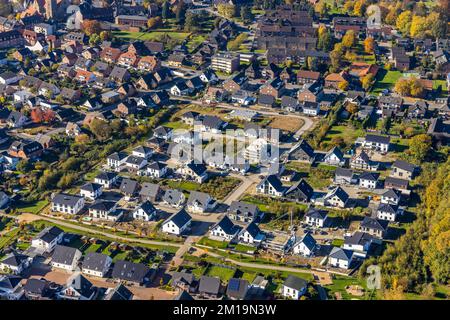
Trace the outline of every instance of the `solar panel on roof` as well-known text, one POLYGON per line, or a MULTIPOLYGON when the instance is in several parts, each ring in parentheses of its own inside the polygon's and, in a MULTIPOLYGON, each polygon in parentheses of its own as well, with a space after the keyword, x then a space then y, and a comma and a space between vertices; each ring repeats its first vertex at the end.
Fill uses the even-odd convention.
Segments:
POLYGON ((238 279, 231 279, 228 286, 230 290, 234 291, 238 291, 239 289, 239 285, 240 283, 238 279))

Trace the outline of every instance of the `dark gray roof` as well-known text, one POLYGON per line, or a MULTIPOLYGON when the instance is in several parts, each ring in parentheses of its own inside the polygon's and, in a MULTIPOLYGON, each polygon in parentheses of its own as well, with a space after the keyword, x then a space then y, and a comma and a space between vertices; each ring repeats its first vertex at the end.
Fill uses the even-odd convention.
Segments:
POLYGON ((362 227, 374 230, 379 230, 384 232, 387 230, 389 222, 384 220, 377 219, 369 217, 364 217, 363 221, 361 223, 361 227, 362 227))
POLYGON ((325 158, 330 156, 334 154, 334 155, 340 159, 341 162, 344 158, 344 156, 342 152, 338 147, 335 147, 331 149, 325 156, 325 158))
POLYGON ((57 238, 62 232, 63 234, 63 230, 55 226, 54 226, 43 229, 41 232, 40 231, 36 237, 36 239, 40 239, 45 242, 48 243, 52 242, 55 238, 57 238))
POLYGON ((180 228, 182 227, 191 220, 192 220, 191 216, 183 209, 181 209, 181 210, 169 217, 166 221, 172 221, 176 226, 180 228))
POLYGON ((1 264, 2 263, 9 266, 18 267, 29 258, 28 256, 23 254, 19 254, 15 252, 11 252, 13 253, 8 254, 5 258, 1 260, 1 264))
POLYGON ((240 229, 240 227, 239 226, 234 224, 228 217, 229 216, 224 216, 213 228, 219 227, 228 235, 235 235, 240 229))
POLYGON ((318 219, 322 219, 322 220, 326 218, 328 213, 326 210, 321 210, 313 208, 312 209, 311 207, 305 215, 305 216, 318 219))
POLYGON ((110 159, 120 161, 124 159, 128 156, 125 152, 116 152, 107 157, 109 158, 107 159, 110 159))
POLYGON ((150 163, 147 166, 152 169, 157 170, 161 170, 166 167, 168 166, 164 163, 158 161, 154 161, 150 163))
POLYGON ((172 282, 182 282, 186 284, 190 285, 195 281, 195 277, 194 274, 185 272, 174 272, 172 276, 172 282))
POLYGON ((133 293, 126 287, 122 284, 119 284, 119 285, 109 291, 104 298, 104 300, 132 300, 133 296, 133 293))
POLYGON ((145 265, 141 263, 135 263, 127 261, 120 260, 115 263, 112 273, 112 278, 139 283, 145 282, 145 279, 151 270, 145 265))
POLYGON ((66 287, 70 287, 75 290, 84 297, 91 297, 94 292, 95 292, 95 288, 89 280, 79 273, 77 273, 71 277, 67 280, 66 287))
POLYGON ((142 196, 152 197, 156 197, 160 189, 160 185, 146 182, 144 183, 143 184, 141 190, 139 194, 142 196))
POLYGON ((345 192, 345 190, 340 187, 337 187, 331 191, 327 196, 331 197, 335 195, 344 202, 345 202, 349 199, 349 195, 345 192))
POLYGON ((397 178, 391 177, 386 177, 385 180, 385 185, 388 184, 392 184, 397 186, 401 186, 405 188, 407 188, 409 184, 409 181, 404 179, 397 178))
POLYGON ((354 245, 360 245, 364 246, 367 242, 371 242, 374 238, 373 236, 367 233, 358 231, 352 235, 348 237, 345 237, 344 242, 345 244, 354 245))
POLYGON ((108 212, 113 209, 116 204, 116 202, 114 201, 109 201, 100 199, 96 201, 88 208, 91 209, 99 211, 104 211, 108 212))
POLYGON ((377 211, 380 212, 387 212, 392 214, 396 214, 398 210, 398 206, 396 205, 386 204, 382 203, 378 206, 377 211))
POLYGON ((0 288, 11 290, 15 288, 21 283, 22 279, 22 277, 13 275, 7 275, 3 277, 0 277, 0 288))
POLYGON ((388 136, 382 136, 370 134, 367 134, 365 138, 366 141, 371 142, 386 144, 389 144, 390 142, 390 137, 388 136))
POLYGON ((126 194, 134 194, 137 190, 138 186, 138 182, 134 180, 132 180, 128 178, 124 178, 121 183, 120 187, 120 191, 126 194))
POLYGON ((284 190, 284 188, 281 182, 277 176, 275 175, 270 175, 266 177, 261 183, 266 182, 270 184, 277 192, 283 192, 284 190))
POLYGON ((220 279, 216 277, 204 276, 203 275, 200 279, 199 284, 199 291, 200 293, 213 294, 217 295, 219 293, 220 287, 220 279))
POLYGON ((102 185, 95 183, 87 183, 80 187, 82 188, 79 189, 84 190, 90 192, 94 192, 101 189, 102 187, 102 185))
POLYGON ((291 275, 289 275, 286 279, 284 283, 284 286, 297 290, 299 290, 299 291, 307 287, 308 283, 307 281, 301 278, 291 275))
POLYGON ((207 205, 208 205, 210 201, 213 201, 210 196, 209 194, 201 192, 196 191, 192 191, 190 194, 189 199, 188 197, 187 205, 191 205, 195 203, 196 203, 205 209, 207 205))
POLYGON ((83 197, 67 194, 63 193, 59 193, 54 196, 52 200, 53 203, 58 204, 69 206, 71 206, 71 207, 76 205, 80 199, 84 198, 83 197))
POLYGON ((193 298, 187 291, 183 290, 176 296, 175 296, 173 300, 194 300, 193 298))
POLYGON ((401 192, 395 189, 389 189, 381 196, 385 197, 397 199, 400 199, 401 195, 401 192))
POLYGON ((253 222, 252 222, 246 226, 244 230, 245 230, 254 238, 256 238, 261 232, 261 231, 257 225, 253 222))
POLYGON ((31 278, 33 279, 28 279, 24 286, 24 290, 26 293, 30 293, 42 296, 47 288, 49 283, 44 279, 35 279, 31 278))
POLYGON ((413 164, 407 162, 403 160, 397 160, 393 163, 392 167, 396 167, 406 171, 413 172, 415 171, 416 166, 413 164))
POLYGON ((227 288, 226 295, 237 299, 244 299, 247 293, 249 286, 248 280, 236 278, 231 278, 229 281, 227 288))
POLYGON ((316 241, 310 233, 309 232, 305 234, 304 235, 300 240, 299 243, 303 243, 309 250, 313 250, 314 249, 316 245, 316 241))
POLYGON ((270 106, 274 104, 275 102, 275 98, 271 95, 263 94, 259 94, 258 99, 258 103, 264 105, 270 105, 270 106))
POLYGON ((103 271, 105 267, 108 256, 104 254, 95 252, 89 252, 84 258, 82 265, 82 268, 85 269, 97 271, 103 271))
POLYGON ((251 204, 239 201, 233 201, 230 206, 229 208, 229 212, 233 212, 235 214, 244 216, 249 217, 255 217, 258 213, 258 208, 255 204, 251 204))
POLYGON ((293 192, 297 190, 301 192, 305 197, 310 198, 313 194, 313 188, 303 179, 301 179, 290 187, 287 191, 286 194, 288 195, 293 192))
POLYGON ((169 189, 167 190, 166 190, 163 197, 163 201, 167 202, 169 204, 174 205, 179 203, 182 201, 184 202, 185 197, 182 191, 175 189, 169 189))
POLYGON ((191 169, 196 175, 201 176, 207 171, 206 167, 204 164, 200 164, 192 162, 191 162, 187 164, 187 167, 191 169))
POLYGON ((379 177, 379 173, 367 172, 362 172, 364 173, 360 174, 360 180, 364 180, 377 181, 379 177))
POLYGON ((79 250, 75 248, 59 245, 57 245, 53 253, 52 258, 52 262, 61 264, 70 265, 72 264, 75 257, 76 252, 79 252, 79 250))
POLYGON ((350 169, 343 168, 338 167, 335 171, 335 176, 342 176, 351 178, 353 175, 353 171, 350 169))
POLYGON ((224 121, 218 117, 209 115, 205 115, 203 118, 202 123, 205 127, 216 129, 220 129, 224 124, 224 121))
POLYGON ((104 180, 109 181, 113 180, 117 175, 116 173, 112 172, 100 172, 96 177, 96 179, 104 180))
POLYGON ((336 247, 333 247, 333 248, 329 256, 330 258, 334 258, 336 259, 350 261, 353 255, 353 253, 352 251, 336 247))
POLYGON ((150 214, 157 210, 156 209, 151 202, 147 201, 145 201, 138 207, 141 209, 147 214, 149 215, 150 214))

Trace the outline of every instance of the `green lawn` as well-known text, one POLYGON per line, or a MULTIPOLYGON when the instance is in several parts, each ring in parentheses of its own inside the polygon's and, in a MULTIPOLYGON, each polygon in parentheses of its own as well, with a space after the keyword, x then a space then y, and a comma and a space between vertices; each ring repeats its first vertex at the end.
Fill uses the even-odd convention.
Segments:
POLYGON ((170 122, 164 123, 163 126, 168 127, 174 129, 189 129, 190 126, 186 124, 181 121, 172 121, 170 122))
POLYGON ((378 94, 382 92, 384 90, 393 88, 398 79, 402 77, 402 72, 398 71, 388 71, 384 69, 380 68, 380 69, 377 75, 377 80, 373 88, 371 93, 374 94, 378 94))
POLYGON ((361 137, 365 135, 364 131, 361 129, 355 129, 350 126, 346 125, 335 125, 330 128, 325 136, 322 141, 325 146, 326 151, 327 150, 332 148, 332 144, 333 138, 337 139, 338 138, 342 138, 346 145, 346 147, 350 147, 358 137, 361 137))
POLYGON ((234 247, 235 252, 236 251, 239 251, 244 253, 251 252, 255 251, 256 248, 252 246, 242 245, 243 244, 239 244, 234 247))
POLYGON ((204 42, 205 42, 206 38, 204 35, 192 35, 186 45, 190 53, 192 53, 198 46, 204 42))
POLYGON ((99 252, 101 248, 102 250, 103 244, 101 243, 96 243, 98 244, 94 244, 88 245, 90 246, 86 248, 84 252, 86 253, 93 252, 99 252))
POLYGON ((0 249, 2 249, 15 239, 20 230, 19 228, 15 228, 14 230, 10 231, 7 233, 0 236, 0 249))
POLYGON ((168 32, 163 31, 141 32, 114 31, 112 35, 120 39, 131 40, 154 41, 160 39, 166 35, 175 40, 182 41, 189 36, 190 33, 186 32, 176 32, 172 31, 168 32))
POLYGON ((19 203, 17 206, 17 212, 20 213, 29 213, 36 214, 40 212, 44 207, 48 205, 49 202, 46 200, 43 200, 32 203, 19 203))
POLYGON ((120 260, 126 260, 129 254, 129 251, 123 251, 117 250, 119 251, 115 251, 111 257, 113 258, 113 262, 116 262, 120 260))
POLYGON ((366 292, 365 296, 359 297, 351 295, 347 293, 345 287, 351 285, 359 285, 366 289, 365 281, 354 278, 341 276, 338 275, 333 278, 333 285, 323 286, 327 292, 329 297, 333 299, 335 298, 334 293, 340 292, 344 300, 357 299, 370 299, 370 293, 366 292))
POLYGON ((449 92, 447 84, 448 83, 444 80, 433 80, 433 89, 436 90, 440 88, 441 89, 440 96, 443 97, 447 96, 449 92))
POLYGON ((198 244, 207 246, 215 248, 223 249, 227 248, 229 242, 214 240, 207 237, 203 237, 198 243, 198 244))
POLYGON ((211 266, 207 269, 206 274, 206 275, 214 277, 219 277, 222 281, 226 282, 230 281, 228 280, 233 277, 235 273, 235 269, 230 269, 222 267, 216 266, 211 266))

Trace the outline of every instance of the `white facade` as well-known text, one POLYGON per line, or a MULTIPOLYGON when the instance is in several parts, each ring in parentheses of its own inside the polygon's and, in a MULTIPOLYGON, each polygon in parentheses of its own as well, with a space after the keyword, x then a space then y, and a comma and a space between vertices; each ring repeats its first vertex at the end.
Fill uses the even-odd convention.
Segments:
POLYGON ((376 189, 377 183, 377 181, 373 180, 364 179, 360 179, 359 183, 360 187, 365 188, 372 189, 376 189))
POLYGON ((80 212, 83 208, 85 204, 85 202, 84 198, 80 197, 76 204, 73 206, 56 203, 52 202, 52 211, 57 212, 68 214, 76 214, 80 212))
POLYGON ((98 198, 102 193, 102 187, 99 188, 92 191, 81 189, 80 190, 80 196, 84 197, 88 199, 94 200, 98 198))
POLYGON ((282 295, 287 298, 292 298, 290 299, 298 300, 305 292, 305 290, 300 291, 296 289, 288 287, 284 285, 283 286, 282 295))
POLYGON ((109 270, 112 263, 112 261, 111 257, 107 256, 106 259, 105 264, 102 269, 103 270, 95 270, 82 267, 82 273, 92 276, 103 278, 109 270))
POLYGON ((163 232, 175 235, 180 235, 190 226, 191 222, 192 221, 189 221, 183 226, 181 228, 176 225, 173 221, 169 220, 170 221, 166 221, 162 226, 162 230, 163 232))
POLYGON ((75 270, 80 259, 82 255, 82 253, 78 250, 76 250, 74 258, 71 264, 69 264, 57 263, 52 261, 51 264, 52 267, 62 269, 69 271, 73 271, 75 270))
POLYGON ((351 262, 351 260, 339 259, 331 257, 329 259, 329 264, 334 267, 344 269, 348 269, 351 262))
POLYGON ((318 217, 316 217, 306 216, 306 223, 311 226, 320 228, 324 227, 324 226, 326 219, 322 219, 318 217))
POLYGON ((293 253, 307 257, 313 255, 314 249, 314 248, 311 249, 307 247, 303 241, 302 241, 300 242, 299 242, 293 246, 293 253))
POLYGON ((138 209, 133 212, 133 218, 136 220, 148 221, 152 220, 155 216, 156 212, 154 211, 150 213, 148 213, 145 211, 140 207, 138 209))

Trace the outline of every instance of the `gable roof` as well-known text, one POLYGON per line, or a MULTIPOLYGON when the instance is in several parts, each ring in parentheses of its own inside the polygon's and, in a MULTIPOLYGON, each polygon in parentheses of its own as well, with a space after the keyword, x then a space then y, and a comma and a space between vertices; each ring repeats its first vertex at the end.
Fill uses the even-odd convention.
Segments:
POLYGON ((29 257, 27 255, 21 254, 15 252, 11 252, 13 253, 8 254, 5 258, 0 261, 1 263, 9 266, 18 267, 22 265, 29 257))
POLYGON ((327 217, 328 213, 326 210, 322 210, 313 208, 310 208, 305 215, 305 217, 311 217, 311 218, 324 220, 327 217))
POLYGON ((415 165, 403 160, 398 160, 400 159, 396 160, 395 161, 392 165, 392 167, 395 167, 412 173, 413 172, 415 171, 416 167, 415 165))
POLYGON ((57 245, 53 253, 52 258, 52 262, 67 265, 71 265, 73 262, 75 258, 76 253, 81 251, 78 250, 78 249, 70 247, 59 245, 57 245))
POLYGON ((147 266, 141 263, 136 263, 120 260, 115 263, 112 273, 112 278, 139 283, 143 283, 148 274, 149 274, 150 270, 147 266))
POLYGON ((203 275, 200 279, 199 284, 199 292, 204 293, 217 295, 219 293, 220 285, 220 279, 216 277, 204 276, 203 275))
POLYGON ((138 186, 138 182, 134 180, 132 180, 128 178, 124 178, 121 183, 120 187, 120 191, 126 194, 134 194, 137 190, 138 186))
POLYGON ((255 217, 259 211, 257 206, 255 204, 251 204, 239 201, 233 201, 230 206, 228 210, 238 215, 248 216, 253 217, 255 217))
POLYGON ((58 193, 53 197, 52 202, 56 204, 66 205, 72 207, 76 205, 80 199, 84 198, 80 196, 79 196, 62 193, 58 193))
POLYGON ((82 265, 82 268, 85 269, 97 271, 104 271, 104 269, 108 260, 109 256, 105 254, 94 252, 89 252, 84 258, 82 265))
POLYGON ((234 224, 228 217, 229 216, 225 216, 212 228, 215 229, 216 227, 220 227, 227 235, 235 235, 241 228, 237 225, 234 224))
POLYGON ((387 231, 389 221, 377 219, 370 217, 364 217, 364 218, 360 225, 362 227, 374 230, 378 230, 383 232, 387 231))
POLYGON ((174 223, 178 228, 180 228, 187 224, 188 222, 192 220, 192 217, 183 209, 182 209, 177 212, 171 215, 163 224, 164 224, 170 221, 174 223))
POLYGON ((173 204, 173 205, 177 204, 181 201, 184 201, 185 197, 182 191, 175 189, 170 189, 166 190, 163 197, 163 201, 167 202, 169 204, 173 204))
POLYGON ((206 193, 196 191, 192 191, 190 194, 189 199, 188 197, 187 205, 191 205, 195 203, 196 203, 202 207, 204 208, 212 201, 213 201, 210 195, 206 193))
POLYGON ((299 291, 307 287, 308 283, 307 281, 301 278, 291 275, 289 275, 284 282, 284 284, 283 285, 289 288, 291 288, 299 291))
POLYGON ((105 294, 104 300, 131 300, 133 297, 133 293, 126 287, 122 284, 118 284, 115 288, 108 290, 106 296, 105 294))
POLYGON ((353 253, 352 251, 336 247, 333 247, 333 248, 330 254, 329 255, 330 258, 334 258, 340 260, 350 261, 352 259, 353 253))

